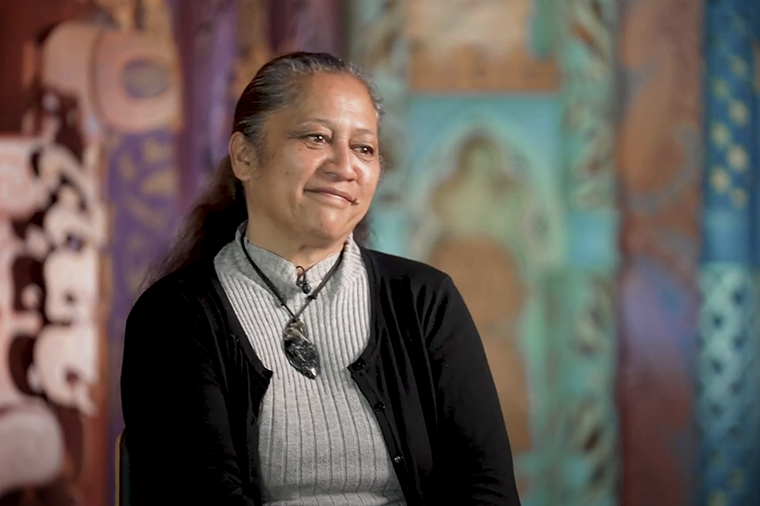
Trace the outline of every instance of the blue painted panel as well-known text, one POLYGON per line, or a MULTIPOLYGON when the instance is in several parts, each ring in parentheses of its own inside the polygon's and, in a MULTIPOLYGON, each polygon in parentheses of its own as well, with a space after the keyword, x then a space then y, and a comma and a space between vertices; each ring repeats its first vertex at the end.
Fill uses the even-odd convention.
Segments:
POLYGON ((707 259, 711 262, 736 262, 747 265, 751 260, 751 243, 752 239, 750 215, 746 212, 729 209, 704 209, 703 214, 703 232, 702 255, 703 259, 707 259))
POLYGON ((750 6, 755 0, 721 0, 707 3, 706 36, 706 92, 705 123, 707 141, 705 161, 703 231, 703 263, 701 271, 702 304, 700 312, 700 351, 697 364, 699 388, 696 418, 701 431, 700 452, 701 485, 699 504, 736 506, 760 503, 760 485, 757 480, 760 470, 760 412, 757 406, 760 384, 757 362, 760 352, 758 336, 758 278, 751 264, 758 259, 757 238, 758 215, 757 154, 757 92, 753 89, 754 69, 753 38, 756 26, 750 6))

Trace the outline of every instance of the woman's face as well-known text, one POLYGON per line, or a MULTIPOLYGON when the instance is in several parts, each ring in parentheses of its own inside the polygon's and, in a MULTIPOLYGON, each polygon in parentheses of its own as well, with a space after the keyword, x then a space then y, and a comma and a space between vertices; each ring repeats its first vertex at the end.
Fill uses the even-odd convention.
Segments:
POLYGON ((380 172, 378 145, 378 117, 371 98, 365 86, 354 77, 337 74, 317 74, 306 79, 300 86, 296 103, 271 114, 265 122, 265 150, 250 167, 250 179, 244 183, 249 200, 251 219, 277 233, 286 233, 290 238, 312 245, 323 245, 344 241, 367 212, 377 184, 380 172))

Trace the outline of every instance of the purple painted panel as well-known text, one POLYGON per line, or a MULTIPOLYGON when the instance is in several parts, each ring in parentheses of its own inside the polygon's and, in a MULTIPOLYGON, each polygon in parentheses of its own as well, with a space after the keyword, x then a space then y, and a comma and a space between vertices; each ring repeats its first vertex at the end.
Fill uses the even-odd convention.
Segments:
POLYGON ((698 292, 696 278, 699 258, 701 106, 702 3, 694 0, 625 0, 620 3, 621 17, 618 52, 621 106, 617 148, 620 201, 622 206, 619 343, 620 355, 618 397, 620 412, 623 478, 621 492, 622 506, 682 506, 694 504, 696 438, 692 412, 696 393, 692 368, 695 358, 698 292))
POLYGON ((619 290, 620 366, 618 376, 619 407, 624 428, 622 451, 626 464, 622 469, 626 504, 633 504, 685 506, 692 503, 691 493, 696 459, 696 436, 692 422, 693 384, 692 365, 694 361, 698 296, 693 287, 651 258, 639 256, 621 271, 619 290))
MULTIPOLYGON (((110 453, 108 462, 113 462, 114 441, 124 427, 121 410, 119 381, 121 366, 125 322, 131 307, 142 287, 148 267, 163 254, 174 236, 178 220, 178 183, 176 145, 176 136, 165 129, 137 134, 114 135, 110 140, 108 196, 113 215, 112 219, 111 256, 113 268, 112 281, 112 307, 108 325, 110 390, 108 400, 110 453)), ((109 481, 113 492, 113 473, 109 473, 109 481)))
POLYGON ((209 175, 226 154, 235 101, 230 92, 238 51, 238 16, 239 2, 235 0, 190 0, 177 3, 176 18, 178 22, 178 42, 183 70, 183 106, 184 128, 179 137, 181 177, 181 210, 186 211, 203 188, 209 175))

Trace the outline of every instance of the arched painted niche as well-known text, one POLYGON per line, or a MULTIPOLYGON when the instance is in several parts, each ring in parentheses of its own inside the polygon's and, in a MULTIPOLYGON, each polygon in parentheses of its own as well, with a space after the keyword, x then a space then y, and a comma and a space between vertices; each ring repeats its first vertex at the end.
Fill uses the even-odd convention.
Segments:
MULTIPOLYGON (((563 249, 561 201, 555 185, 553 147, 543 150, 535 131, 551 125, 552 106, 536 103, 537 111, 500 105, 505 115, 487 114, 487 104, 476 101, 463 107, 446 106, 441 121, 427 113, 441 108, 425 106, 424 120, 413 106, 411 120, 423 123, 411 130, 409 170, 403 175, 399 202, 379 202, 373 209, 375 235, 382 248, 430 263, 450 274, 468 304, 486 349, 512 443, 521 495, 530 496, 542 474, 548 473, 550 405, 548 364, 549 351, 547 277, 559 267, 563 249), (545 121, 525 127, 520 119, 522 115, 543 116, 545 121)), ((393 174, 383 184, 394 185, 397 175, 393 174)))

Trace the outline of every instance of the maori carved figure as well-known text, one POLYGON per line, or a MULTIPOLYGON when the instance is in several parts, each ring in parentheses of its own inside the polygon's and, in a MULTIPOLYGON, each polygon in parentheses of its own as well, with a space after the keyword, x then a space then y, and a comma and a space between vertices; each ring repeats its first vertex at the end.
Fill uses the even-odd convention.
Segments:
POLYGON ((165 0, 95 0, 96 5, 109 14, 119 28, 127 32, 135 33, 138 25, 140 26, 140 33, 147 34, 156 39, 161 39, 169 43, 172 39, 171 11, 165 0))
MULTIPOLYGON (((85 22, 65 22, 53 28, 39 47, 34 85, 42 93, 39 105, 26 113, 24 124, 29 136, 0 138, 0 390, 0 498, 32 504, 46 503, 41 494, 51 495, 66 504, 100 504, 105 486, 101 458, 106 453, 99 435, 104 435, 103 384, 99 374, 103 353, 101 342, 104 328, 101 254, 105 244, 106 217, 102 194, 105 159, 115 134, 129 136, 178 126, 180 97, 178 58, 171 37, 167 4, 161 0, 143 1, 141 7, 140 33, 131 28, 137 14, 134 2, 102 2, 123 31, 85 22)), ((146 164, 161 159, 163 173, 140 174, 147 199, 154 203, 175 190, 174 168, 166 161, 169 148, 144 140, 146 164)))
POLYGON ((0 139, 0 356, 3 360, 0 370, 0 497, 10 490, 23 485, 44 483, 57 475, 61 468, 64 450, 63 433, 52 410, 40 399, 22 392, 9 367, 11 350, 17 336, 35 336, 43 326, 43 315, 39 312, 41 287, 31 287, 26 290, 21 307, 17 307, 20 289, 15 286, 13 268, 18 259, 25 256, 40 260, 44 258, 46 252, 44 242, 39 236, 42 232, 39 227, 33 227, 25 239, 18 237, 13 228, 13 221, 27 218, 50 200, 50 192, 36 179, 30 162, 32 155, 42 142, 38 139, 6 137, 0 139))
POLYGON ((41 330, 34 348, 34 360, 28 372, 28 381, 33 390, 43 392, 55 403, 76 408, 83 414, 94 415, 95 407, 88 390, 97 380, 98 363, 97 358, 98 327, 97 304, 99 287, 98 262, 99 249, 104 242, 104 211, 98 201, 98 180, 92 167, 88 172, 65 147, 53 145, 42 150, 37 157, 40 180, 50 188, 57 190, 55 202, 47 209, 43 222, 43 228, 51 250, 44 263, 42 273, 46 283, 44 314, 50 323, 41 330))
MULTIPOLYGON (((86 415, 95 414, 91 391, 98 379, 98 252, 103 243, 103 208, 100 202, 95 167, 81 162, 66 147, 42 138, 11 138, 0 139, 0 188, 4 189, 0 198, 0 338, 0 351, 7 365, 0 368, 0 496, 14 488, 47 483, 61 473, 65 449, 63 428, 50 405, 73 408, 86 415), (33 341, 31 364, 18 354, 18 342, 33 341), (45 394, 46 402, 37 394, 45 394)), ((53 113, 47 119, 54 122, 62 120, 53 113)), ((50 95, 49 104, 59 103, 50 95)))
MULTIPOLYGON (((121 30, 105 29, 92 23, 70 22, 58 26, 49 35, 42 53, 42 81, 44 86, 76 96, 80 102, 81 120, 86 144, 110 163, 109 184, 116 213, 115 226, 122 229, 114 237, 117 251, 121 241, 135 241, 141 227, 151 234, 157 230, 168 238, 172 234, 170 214, 174 211, 173 197, 179 192, 172 137, 181 125, 181 94, 179 58, 172 38, 167 5, 163 0, 153 0, 141 4, 141 30, 134 29, 133 16, 138 16, 131 2, 102 0, 103 7, 123 26, 121 30), (124 214, 131 214, 142 224, 138 226, 124 214)), ((121 284, 116 280, 116 305, 130 305, 134 290, 120 295, 121 284)), ((144 272, 145 261, 141 261, 139 267, 130 262, 130 266, 144 272)), ((117 271, 123 268, 120 256, 115 259, 117 271)))
POLYGON ((177 119, 177 112, 181 98, 178 87, 172 85, 179 81, 179 70, 172 44, 157 37, 121 31, 110 31, 102 34, 95 49, 95 80, 97 84, 95 94, 99 107, 98 111, 110 128, 127 133, 141 132, 177 119))
MULTIPOLYGON (((108 389, 109 411, 100 414, 102 426, 97 427, 103 440, 86 441, 91 466, 95 451, 109 461, 113 461, 113 441, 123 428, 119 403, 118 379, 126 317, 150 263, 159 256, 175 232, 179 186, 176 139, 182 120, 180 112, 182 90, 178 52, 168 23, 167 4, 164 0, 143 0, 134 14, 136 22, 113 29, 101 25, 69 22, 58 26, 50 34, 43 52, 42 79, 45 87, 66 91, 91 107, 83 107, 81 123, 86 133, 84 145, 100 151, 101 177, 111 213, 108 222, 111 233, 109 248, 110 271, 106 271, 110 297, 107 327, 109 376, 108 389), (76 53, 64 51, 66 47, 80 47, 76 53), (107 448, 91 449, 93 444, 105 444, 107 448), (71 67, 82 68, 78 73, 66 72, 71 67)), ((96 476, 83 485, 106 488, 109 476, 94 468, 87 476, 96 476)), ((92 430, 85 438, 98 431, 92 430)))

